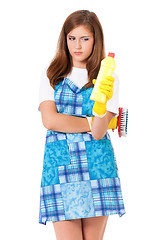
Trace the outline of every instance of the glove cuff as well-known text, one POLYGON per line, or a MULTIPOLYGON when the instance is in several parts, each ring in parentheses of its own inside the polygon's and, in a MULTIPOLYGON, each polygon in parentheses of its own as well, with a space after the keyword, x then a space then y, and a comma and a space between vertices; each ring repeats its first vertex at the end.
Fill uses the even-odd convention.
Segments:
POLYGON ((106 115, 106 111, 105 114, 101 115, 98 115, 96 112, 92 111, 93 115, 98 117, 102 118, 106 115))
POLYGON ((90 131, 91 131, 93 119, 93 117, 86 117, 88 121, 90 127, 90 131))

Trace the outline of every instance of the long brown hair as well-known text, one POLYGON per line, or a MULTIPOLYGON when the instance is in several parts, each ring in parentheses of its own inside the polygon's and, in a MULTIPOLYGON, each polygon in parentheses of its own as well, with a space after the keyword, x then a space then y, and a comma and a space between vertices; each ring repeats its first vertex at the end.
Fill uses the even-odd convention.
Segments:
POLYGON ((96 14, 87 10, 80 10, 75 12, 74 12, 68 16, 63 25, 58 41, 56 53, 47 70, 47 77, 48 77, 50 81, 50 85, 55 89, 55 85, 57 85, 67 74, 71 72, 72 68, 72 62, 67 45, 67 34, 75 28, 81 25, 88 27, 93 34, 94 38, 94 43, 92 52, 87 61, 86 68, 88 72, 88 82, 85 86, 86 89, 93 86, 92 80, 96 78, 98 74, 101 62, 101 60, 105 58, 104 36, 103 33, 102 27, 96 14))

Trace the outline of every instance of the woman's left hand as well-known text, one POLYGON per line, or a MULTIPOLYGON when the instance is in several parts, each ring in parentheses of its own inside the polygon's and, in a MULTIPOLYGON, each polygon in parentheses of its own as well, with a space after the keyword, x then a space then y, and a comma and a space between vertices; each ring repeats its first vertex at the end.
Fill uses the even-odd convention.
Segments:
MULTIPOLYGON (((113 86, 115 78, 111 76, 107 76, 105 79, 100 81, 100 85, 99 86, 100 92, 106 95, 107 99, 108 100, 112 98, 113 94, 113 86)), ((93 80, 93 84, 95 84, 96 80, 94 78, 93 80)))
MULTIPOLYGON (((115 78, 111 77, 113 76, 109 76, 105 78, 105 80, 100 81, 99 90, 100 88, 99 92, 104 94, 105 96, 106 94, 106 102, 110 99, 112 98, 113 94, 113 85, 115 78)), ((100 103, 95 101, 95 103, 93 107, 93 114, 96 116, 103 117, 101 116, 105 115, 106 111, 106 103, 100 103)), ((95 84, 96 80, 94 78, 93 80, 93 84, 95 84)))

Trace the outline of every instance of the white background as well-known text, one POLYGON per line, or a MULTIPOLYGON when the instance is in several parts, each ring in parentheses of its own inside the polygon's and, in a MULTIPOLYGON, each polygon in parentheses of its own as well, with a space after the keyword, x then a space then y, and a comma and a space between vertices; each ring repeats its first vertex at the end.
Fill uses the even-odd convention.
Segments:
POLYGON ((69 14, 76 10, 87 9, 96 13, 103 27, 105 37, 106 53, 115 51, 116 72, 120 80, 120 105, 129 108, 128 137, 119 139, 117 132, 111 134, 114 147, 116 153, 125 205, 127 213, 121 218, 116 215, 109 218, 108 224, 103 238, 113 240, 120 239, 124 240, 145 239, 159 239, 158 228, 159 205, 158 148, 158 121, 159 117, 158 108, 158 87, 159 43, 158 26, 159 18, 157 1, 138 0, 130 1, 125 0, 83 1, 73 1, 29 0, 25 1, 15 0, 7 0, 0 3, 0 30, 1 34, 0 41, 0 105, 1 119, 0 129, 1 139, 0 196, 0 222, 2 239, 28 239, 55 239, 55 234, 51 221, 45 226, 38 223, 40 186, 46 129, 42 126, 41 115, 37 109, 38 105, 39 82, 42 70, 51 60, 54 55, 59 34, 64 21, 69 14))

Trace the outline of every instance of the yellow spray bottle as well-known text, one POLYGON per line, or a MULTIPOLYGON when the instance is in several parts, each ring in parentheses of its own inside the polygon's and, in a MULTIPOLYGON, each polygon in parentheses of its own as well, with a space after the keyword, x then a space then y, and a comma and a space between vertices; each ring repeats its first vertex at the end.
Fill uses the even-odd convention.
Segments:
POLYGON ((90 99, 100 103, 106 103, 106 95, 100 92, 99 85, 100 85, 100 81, 105 79, 108 76, 112 76, 114 70, 116 66, 115 61, 114 59, 115 55, 114 53, 108 53, 108 56, 101 61, 101 64, 99 72, 93 89, 91 94, 90 99))

